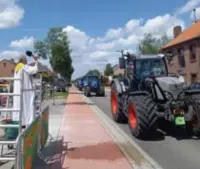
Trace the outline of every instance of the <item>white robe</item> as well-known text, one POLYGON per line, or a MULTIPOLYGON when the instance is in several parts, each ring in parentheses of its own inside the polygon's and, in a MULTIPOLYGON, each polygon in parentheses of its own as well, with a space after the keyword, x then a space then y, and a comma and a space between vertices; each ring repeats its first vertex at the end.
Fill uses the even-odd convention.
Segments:
MULTIPOLYGON (((27 125, 31 124, 34 119, 35 108, 34 104, 35 96, 35 92, 33 91, 24 91, 23 94, 23 102, 22 121, 22 125, 27 125)), ((14 73, 14 78, 22 78, 22 74, 24 78, 22 82, 23 83, 23 87, 25 90, 28 89, 32 89, 34 88, 31 75, 36 74, 38 71, 38 66, 36 63, 35 66, 33 66, 25 65, 22 69, 17 72, 14 73)), ((21 94, 20 92, 21 86, 21 82, 18 80, 14 80, 13 91, 13 92, 17 94, 21 94)), ((14 96, 13 99, 13 108, 16 109, 20 109, 20 97, 18 96, 14 96)), ((12 120, 14 121, 18 121, 20 120, 20 116, 19 112, 13 112, 12 115, 12 120)))

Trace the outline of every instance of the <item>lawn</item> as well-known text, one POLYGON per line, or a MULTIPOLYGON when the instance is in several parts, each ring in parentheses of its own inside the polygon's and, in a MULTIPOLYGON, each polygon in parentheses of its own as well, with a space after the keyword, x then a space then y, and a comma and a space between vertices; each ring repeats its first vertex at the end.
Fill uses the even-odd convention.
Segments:
MULTIPOLYGON (((55 92, 53 95, 55 99, 63 99, 67 98, 68 94, 68 92, 55 92)), ((46 92, 46 99, 51 99, 49 91, 47 94, 46 92)))

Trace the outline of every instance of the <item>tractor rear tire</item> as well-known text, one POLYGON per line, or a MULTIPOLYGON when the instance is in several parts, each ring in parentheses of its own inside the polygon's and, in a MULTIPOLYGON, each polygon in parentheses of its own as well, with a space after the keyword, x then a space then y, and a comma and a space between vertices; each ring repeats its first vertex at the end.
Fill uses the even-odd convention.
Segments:
POLYGON ((110 102, 111 100, 111 108, 112 116, 114 120, 115 121, 119 123, 127 123, 128 120, 123 111, 123 100, 122 96, 120 96, 117 92, 115 84, 112 84, 111 87, 110 102))
POLYGON ((105 95, 105 91, 104 86, 100 86, 100 96, 104 97, 105 95))
POLYGON ((129 127, 133 136, 137 138, 149 138, 149 137, 152 133, 156 131, 157 117, 155 106, 155 104, 150 96, 146 96, 142 95, 143 96, 130 96, 128 100, 128 119, 129 127))
POLYGON ((85 95, 86 97, 90 97, 91 95, 90 91, 91 93, 91 91, 89 86, 86 86, 84 90, 85 95))

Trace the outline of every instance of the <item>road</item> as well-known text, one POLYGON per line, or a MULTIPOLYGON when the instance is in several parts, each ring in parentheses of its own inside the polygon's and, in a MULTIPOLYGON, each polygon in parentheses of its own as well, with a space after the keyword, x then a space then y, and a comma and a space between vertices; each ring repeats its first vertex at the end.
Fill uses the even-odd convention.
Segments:
MULTIPOLYGON (((155 138, 155 140, 145 141, 138 140, 132 137, 129 129, 127 124, 118 124, 121 129, 131 137, 133 138, 133 140, 156 161, 165 169, 200 169, 200 140, 198 140, 194 138, 186 138, 178 139, 170 135, 163 134, 158 137, 155 138)), ((94 104, 100 108, 107 116, 111 118, 110 99, 109 93, 106 92, 107 97, 95 97, 95 96, 90 98, 94 104)))

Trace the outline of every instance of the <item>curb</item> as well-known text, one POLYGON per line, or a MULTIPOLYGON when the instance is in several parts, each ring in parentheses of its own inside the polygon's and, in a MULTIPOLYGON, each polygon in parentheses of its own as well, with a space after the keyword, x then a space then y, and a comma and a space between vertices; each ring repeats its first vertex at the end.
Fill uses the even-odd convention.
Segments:
POLYGON ((125 156, 132 167, 134 169, 163 169, 157 162, 140 147, 134 140, 130 137, 114 122, 101 110, 88 98, 84 96, 83 96, 85 101, 89 104, 89 107, 91 107, 93 111, 100 121, 102 125, 107 132, 112 138, 113 140, 117 145, 125 156))

